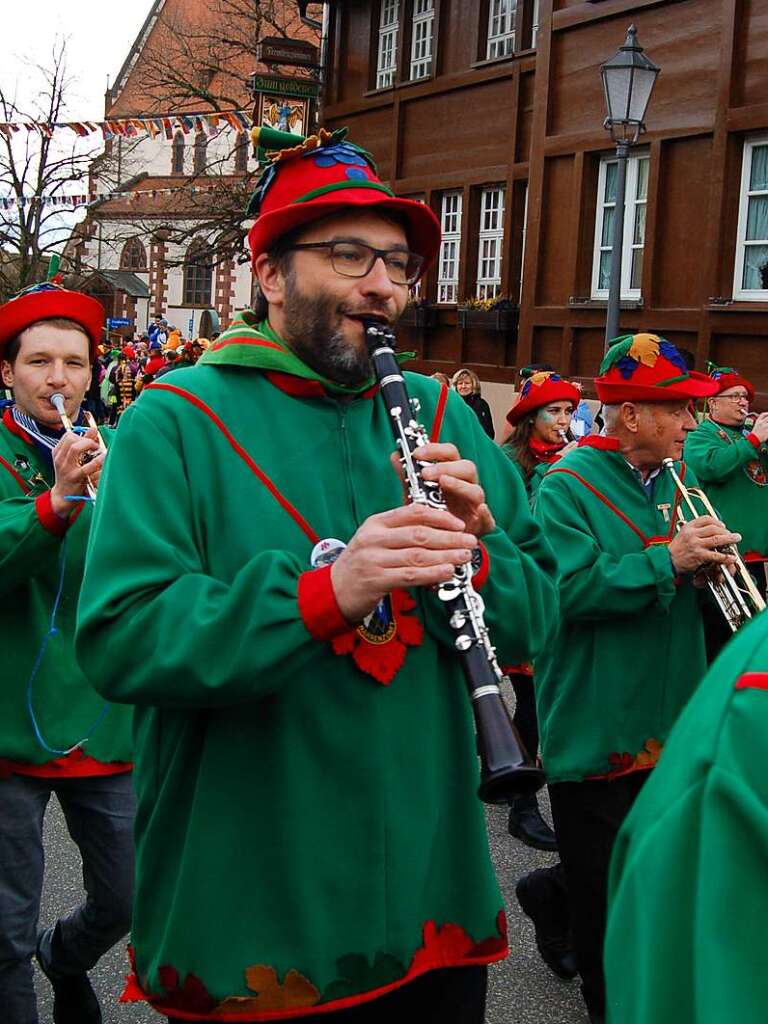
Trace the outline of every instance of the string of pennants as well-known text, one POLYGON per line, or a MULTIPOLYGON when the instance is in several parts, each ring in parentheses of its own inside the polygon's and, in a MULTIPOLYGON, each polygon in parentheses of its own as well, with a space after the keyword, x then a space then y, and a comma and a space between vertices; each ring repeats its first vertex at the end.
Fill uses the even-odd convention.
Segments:
POLYGON ((197 194, 206 192, 218 186, 215 184, 204 186, 171 187, 143 190, 120 191, 60 196, 44 196, 0 197, 0 210, 7 210, 17 206, 25 207, 35 204, 52 207, 77 208, 108 200, 123 199, 134 201, 147 196, 154 198, 160 195, 174 193, 197 194))
POLYGON ((161 135, 170 141, 179 130, 185 135, 192 133, 211 136, 228 127, 239 133, 249 131, 253 124, 252 116, 243 110, 229 110, 209 113, 198 113, 116 118, 100 121, 45 122, 37 121, 0 122, 0 132, 9 139, 21 132, 36 132, 50 139, 56 130, 69 129, 82 138, 101 131, 105 141, 118 136, 131 138, 145 133, 154 139, 161 135))

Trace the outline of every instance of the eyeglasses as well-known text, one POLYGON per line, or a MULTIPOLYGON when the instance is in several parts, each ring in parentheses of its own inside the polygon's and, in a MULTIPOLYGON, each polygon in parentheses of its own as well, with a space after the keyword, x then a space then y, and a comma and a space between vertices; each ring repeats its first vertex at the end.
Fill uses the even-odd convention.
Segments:
POLYGON ((328 249, 333 269, 340 275, 351 278, 363 278, 371 272, 377 259, 381 258, 390 282, 400 285, 412 285, 418 280, 424 261, 422 255, 399 249, 381 250, 363 243, 347 241, 301 243, 290 246, 290 250, 328 249))
POLYGON ((715 396, 717 399, 740 403, 749 403, 749 396, 746 394, 741 394, 737 395, 723 395, 715 396))

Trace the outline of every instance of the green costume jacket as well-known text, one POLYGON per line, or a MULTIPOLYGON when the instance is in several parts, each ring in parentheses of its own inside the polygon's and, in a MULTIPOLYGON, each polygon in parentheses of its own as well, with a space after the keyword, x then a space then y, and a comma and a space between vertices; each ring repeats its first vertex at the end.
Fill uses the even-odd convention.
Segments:
MULTIPOLYGON (((548 470, 538 491, 534 513, 556 554, 559 572, 560 615, 558 632, 536 661, 535 685, 543 765, 550 782, 612 776, 652 766, 676 718, 705 672, 705 652, 698 593, 689 578, 676 580, 667 546, 673 535, 677 496, 670 476, 659 473, 650 499, 613 439, 590 436, 548 470)), ((694 484, 693 474, 681 469, 686 484, 694 484)))
MULTIPOLYGON (((330 582, 330 567, 311 569, 310 554, 321 537, 348 541, 368 516, 402 504, 402 489, 388 459, 394 446, 385 408, 377 392, 332 391, 275 338, 240 322, 223 335, 196 366, 152 385, 124 415, 107 469, 80 604, 78 653, 86 672, 108 699, 136 704, 137 878, 133 936, 136 972, 127 998, 147 998, 162 1012, 186 1011, 191 1019, 258 1020, 305 1015, 321 1005, 340 1009, 373 998, 435 967, 490 962, 506 954, 501 900, 489 860, 470 707, 443 610, 432 591, 394 592, 394 620, 352 630, 340 614, 330 582), (129 516, 135 528, 129 549, 109 526, 129 516)), ((483 539, 486 617, 501 658, 521 660, 539 652, 552 628, 557 606, 551 551, 532 519, 517 475, 465 403, 423 376, 406 375, 425 424, 476 462, 499 528, 483 539)))
POLYGON ((672 732, 658 768, 641 792, 615 843, 609 887, 609 916, 605 949, 608 1019, 612 1024, 719 1024, 728 1021, 752 1024, 766 1021, 768 1002, 765 939, 768 905, 768 616, 763 614, 736 634, 715 662, 672 732))
POLYGON ((743 535, 739 548, 743 555, 755 554, 768 557, 768 450, 752 433, 745 437, 741 429, 727 427, 706 418, 697 429, 689 434, 685 446, 685 460, 695 473, 709 499, 729 529, 743 535))
POLYGON ((7 407, 0 423, 0 593, 4 607, 0 631, 3 653, 3 683, 0 687, 0 770, 23 770, 58 762, 48 774, 100 774, 98 764, 130 761, 130 711, 126 708, 106 708, 103 700, 87 682, 74 657, 74 636, 77 600, 84 569, 85 553, 92 516, 91 506, 86 504, 67 521, 60 519, 51 508, 52 471, 29 436, 15 422, 7 407), (54 623, 56 633, 49 638, 37 671, 35 666, 47 636, 60 584, 62 588, 54 623), (62 754, 88 735, 84 748, 63 761, 62 754), (31 705, 41 738, 58 754, 46 749, 36 734, 28 701, 31 705))

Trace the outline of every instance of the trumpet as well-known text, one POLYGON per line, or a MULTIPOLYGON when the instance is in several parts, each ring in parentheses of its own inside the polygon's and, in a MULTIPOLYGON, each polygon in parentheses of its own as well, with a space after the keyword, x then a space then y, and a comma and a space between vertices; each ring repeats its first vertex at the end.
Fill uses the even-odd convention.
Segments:
MULTIPOLYGON (((66 431, 71 432, 76 432, 70 417, 66 412, 64 396, 60 393, 50 394, 49 400, 56 410, 66 431)), ((88 426, 97 430, 99 448, 98 453, 106 452, 106 446, 102 437, 98 432, 96 421, 90 412, 86 411, 85 416, 88 426)), ((96 496, 96 487, 87 479, 86 486, 88 496, 93 500, 96 496)), ((82 464, 91 461, 96 455, 86 453, 82 460, 82 464)))
MULTIPOLYGON (((759 592, 751 575, 735 545, 728 545, 718 550, 736 557, 735 572, 733 576, 725 569, 706 572, 708 587, 732 632, 736 631, 766 607, 766 603, 759 592)), ((682 505, 686 505, 693 519, 704 513, 719 518, 707 495, 699 488, 689 488, 684 485, 674 467, 674 460, 667 458, 662 461, 662 466, 670 475, 683 500, 677 509, 677 529, 690 520, 686 518, 682 505), (694 497, 701 505, 705 512, 699 512, 693 502, 694 497)))

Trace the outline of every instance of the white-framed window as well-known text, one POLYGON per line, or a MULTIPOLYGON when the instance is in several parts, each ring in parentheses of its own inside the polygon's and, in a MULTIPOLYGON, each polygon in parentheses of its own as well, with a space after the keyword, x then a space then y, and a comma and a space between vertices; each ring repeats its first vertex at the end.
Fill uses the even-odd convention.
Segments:
POLYGON ((442 197, 441 218, 442 239, 438 267, 438 303, 457 303, 458 297, 459 263, 462 211, 462 192, 445 192, 442 197))
POLYGON ((524 276, 527 230, 528 202, 528 183, 526 183, 525 188, 523 215, 523 221, 521 237, 520 285, 518 303, 522 304, 522 297, 524 276))
POLYGON ((481 299, 493 299, 499 294, 501 286, 501 270, 503 246, 504 206, 505 191, 503 187, 495 186, 481 189, 480 198, 480 220, 476 296, 481 299))
POLYGON ((434 0, 414 0, 412 21, 410 79, 429 77, 432 71, 434 20, 434 0))
POLYGON ((397 56, 400 5, 398 0, 382 0, 380 11, 376 88, 386 88, 392 86, 394 82, 397 56))
POLYGON ((768 135, 745 140, 742 171, 733 295, 734 299, 761 301, 768 301, 768 135))
POLYGON ((531 47, 535 48, 537 44, 537 39, 539 28, 539 14, 540 0, 533 0, 532 8, 531 33, 531 47))
MULTIPOLYGON (((645 236, 649 157, 648 153, 640 152, 629 157, 627 163, 624 224, 622 247, 621 299, 640 299, 645 236)), ((591 297, 598 299, 607 299, 609 290, 611 257, 614 221, 616 210, 616 187, 618 164, 616 157, 605 156, 600 160, 591 297)))
POLYGON ((490 0, 486 58, 491 59, 510 55, 514 52, 515 40, 515 21, 517 0, 490 0))

